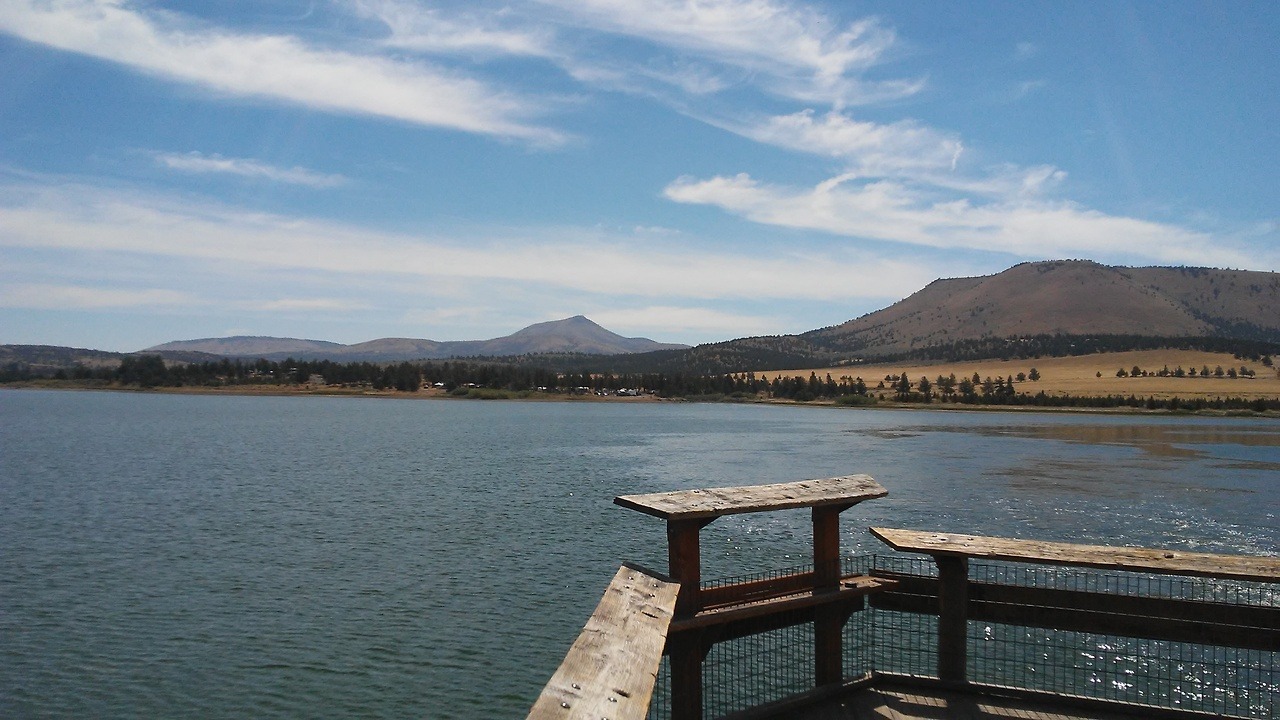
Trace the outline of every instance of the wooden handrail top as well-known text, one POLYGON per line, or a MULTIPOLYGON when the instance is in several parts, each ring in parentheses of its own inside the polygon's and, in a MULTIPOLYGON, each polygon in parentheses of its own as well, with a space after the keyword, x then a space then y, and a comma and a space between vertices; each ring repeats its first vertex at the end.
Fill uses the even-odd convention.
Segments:
POLYGON ((765 485, 712 488, 615 497, 615 504, 667 520, 712 519, 726 515, 807 507, 838 505, 850 506, 861 501, 886 496, 888 491, 868 475, 849 475, 838 477, 765 485))
POLYGON ((561 720, 578 719, 643 720, 647 715, 680 585, 624 564, 613 578, 596 609, 530 711, 528 720, 561 720))
POLYGON ((1178 550, 1090 545, 884 528, 870 528, 870 532, 895 550, 941 556, 954 556, 1054 565, 1070 565, 1104 569, 1264 582, 1280 582, 1280 557, 1270 557, 1200 553, 1178 550))

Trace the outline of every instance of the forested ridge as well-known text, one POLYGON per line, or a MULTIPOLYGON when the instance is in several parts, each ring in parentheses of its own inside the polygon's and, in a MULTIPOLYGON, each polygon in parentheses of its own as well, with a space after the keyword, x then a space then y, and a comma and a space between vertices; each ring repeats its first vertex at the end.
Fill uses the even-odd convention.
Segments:
MULTIPOLYGON (((752 372, 715 374, 669 373, 557 372, 551 369, 487 362, 453 361, 383 364, 365 362, 234 360, 168 364, 160 355, 126 355, 117 368, 80 366, 56 372, 45 381, 79 387, 154 388, 263 386, 324 388, 335 387, 418 393, 426 389, 473 399, 507 399, 562 395, 649 395, 663 398, 702 401, 751 402, 773 400, 804 402, 830 402, 840 405, 874 405, 881 402, 930 404, 936 402, 966 405, 1110 408, 1187 411, 1210 410, 1267 412, 1280 410, 1280 398, 1248 399, 1227 395, 1214 398, 1159 398, 1139 395, 1090 397, 1051 395, 1035 389, 1040 376, 1035 367, 1005 376, 910 378, 904 373, 866 380, 853 374, 793 376, 778 373, 767 379, 752 372)), ((0 368, 0 383, 30 382, 42 378, 15 364, 0 368)), ((1242 366, 1242 372, 1229 371, 1232 379, 1249 375, 1242 366)), ((1264 365, 1272 367, 1270 355, 1262 357, 1264 365)))

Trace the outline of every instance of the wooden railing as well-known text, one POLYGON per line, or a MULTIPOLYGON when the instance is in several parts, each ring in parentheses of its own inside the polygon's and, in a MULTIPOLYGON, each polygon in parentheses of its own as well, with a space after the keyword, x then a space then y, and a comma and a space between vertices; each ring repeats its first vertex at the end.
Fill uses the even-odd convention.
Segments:
MULTIPOLYGON (((895 550, 932 556, 938 575, 874 569, 868 574, 842 575, 839 550, 839 513, 857 503, 887 494, 871 477, 856 475, 803 482, 617 497, 615 503, 666 520, 670 578, 625 564, 607 589, 604 598, 533 708, 529 718, 644 718, 662 655, 669 655, 671 720, 697 720, 703 716, 703 660, 715 644, 806 623, 813 623, 813 691, 781 701, 789 707, 852 688, 843 666, 843 629, 852 613, 868 606, 883 610, 938 616, 937 682, 984 692, 966 677, 969 621, 976 621, 1280 653, 1280 607, 1105 592, 1089 588, 1058 589, 970 579, 969 559, 974 559, 1280 584, 1280 558, 1271 558, 1058 543, 872 527, 871 532, 895 550), (813 526, 813 571, 710 588, 702 588, 699 531, 722 515, 809 507, 813 526)), ((871 667, 855 684, 891 677, 871 667)))
POLYGON ((874 573, 897 581, 898 587, 873 599, 875 608, 938 615, 938 678, 959 683, 966 680, 967 622, 977 620, 1023 626, 1269 651, 1280 651, 1280 607, 1243 605, 1208 601, 1119 595, 1103 592, 1026 587, 970 581, 968 564, 971 558, 1145 573, 1273 583, 1280 583, 1280 558, 1199 553, 1174 550, 1087 545, 871 527, 871 533, 896 550, 931 555, 939 569, 937 579, 891 573, 874 573))
POLYGON ((594 613, 534 705, 528 717, 532 720, 642 720, 647 714, 680 585, 635 566, 623 565, 610 583, 594 613))
POLYGON ((704 489, 617 497, 614 503, 666 520, 670 574, 681 586, 667 648, 671 664, 671 720, 699 720, 703 713, 703 661, 713 644, 808 621, 814 624, 815 683, 822 686, 843 681, 841 632, 851 613, 862 606, 866 594, 892 581, 840 577, 839 514, 857 503, 887 495, 887 491, 868 475, 852 475, 780 484, 704 489), (813 526, 813 572, 781 578, 726 586, 704 591, 701 587, 700 529, 721 516, 809 507, 813 526))

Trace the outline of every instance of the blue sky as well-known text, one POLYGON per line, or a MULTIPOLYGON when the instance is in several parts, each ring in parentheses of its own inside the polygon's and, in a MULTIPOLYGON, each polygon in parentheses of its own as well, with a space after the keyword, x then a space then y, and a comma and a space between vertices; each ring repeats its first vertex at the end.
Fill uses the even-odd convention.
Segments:
POLYGON ((1280 4, 1271 2, 992 3, 568 0, 532 2, 3 0, 0 4, 0 343, 38 343, 131 351, 169 340, 242 334, 304 337, 349 343, 389 336, 449 340, 499 337, 532 323, 583 314, 622 334, 690 344, 821 328, 887 306, 940 277, 990 274, 1022 261, 1077 257, 1124 265, 1194 265, 1280 271, 1280 71, 1280 4))

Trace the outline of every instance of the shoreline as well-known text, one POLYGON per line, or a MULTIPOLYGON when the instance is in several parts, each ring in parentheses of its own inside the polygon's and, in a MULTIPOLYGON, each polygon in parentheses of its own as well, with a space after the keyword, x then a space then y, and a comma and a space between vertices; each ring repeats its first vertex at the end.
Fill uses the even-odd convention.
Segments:
MULTIPOLYGON (((1280 412, 1270 411, 1205 409, 1192 411, 1127 407, 1066 407, 1019 405, 949 403, 907 403, 895 401, 880 401, 873 404, 845 406, 830 400, 799 401, 784 399, 747 399, 725 398, 716 400, 657 397, 653 395, 631 396, 550 393, 534 391, 496 391, 493 397, 454 396, 444 391, 431 389, 414 392, 362 388, 285 386, 273 385, 244 385, 220 387, 190 386, 145 388, 114 385, 95 385, 66 381, 11 383, 0 385, 0 390, 13 389, 67 391, 92 391, 152 394, 259 397, 333 397, 383 399, 463 401, 630 403, 690 403, 807 407, 843 410, 931 410, 947 412, 998 412, 1185 417, 1235 417, 1280 419, 1280 412), (501 396, 508 392, 513 396, 501 396)), ((1192 400, 1201 395, 1188 395, 1181 399, 1192 400)))

